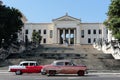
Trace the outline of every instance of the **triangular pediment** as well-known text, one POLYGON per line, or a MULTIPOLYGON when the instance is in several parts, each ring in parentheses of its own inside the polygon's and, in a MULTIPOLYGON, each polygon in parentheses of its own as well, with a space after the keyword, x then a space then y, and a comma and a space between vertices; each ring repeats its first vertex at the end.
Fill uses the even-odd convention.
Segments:
POLYGON ((63 18, 58 20, 59 21, 76 21, 68 17, 64 18, 66 17, 63 18))
POLYGON ((81 20, 70 16, 66 14, 65 16, 60 17, 56 19, 53 19, 53 21, 79 21, 81 20))

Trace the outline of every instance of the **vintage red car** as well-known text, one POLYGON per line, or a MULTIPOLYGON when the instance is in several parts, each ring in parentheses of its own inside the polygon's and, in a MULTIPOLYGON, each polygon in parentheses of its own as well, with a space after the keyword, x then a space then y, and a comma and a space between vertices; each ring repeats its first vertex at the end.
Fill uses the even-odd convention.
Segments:
POLYGON ((17 65, 9 66, 9 67, 8 71, 11 72, 15 72, 16 75, 21 75, 23 73, 40 73, 43 66, 41 65, 37 65, 39 64, 35 61, 22 61, 22 63, 21 61, 19 65, 17 65))
POLYGON ((53 63, 49 65, 44 65, 44 66, 41 70, 41 74, 45 75, 46 74, 50 76, 53 76, 57 74, 78 74, 78 76, 84 76, 87 72, 87 67, 84 65, 78 65, 73 62, 74 61, 68 60, 55 60, 57 61, 53 61, 53 63))

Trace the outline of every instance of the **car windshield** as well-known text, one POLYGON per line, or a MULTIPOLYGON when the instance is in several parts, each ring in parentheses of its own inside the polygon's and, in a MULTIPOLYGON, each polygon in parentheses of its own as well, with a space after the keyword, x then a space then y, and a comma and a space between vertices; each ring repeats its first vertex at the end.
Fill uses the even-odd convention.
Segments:
POLYGON ((59 66, 64 66, 64 62, 57 62, 56 65, 59 66))

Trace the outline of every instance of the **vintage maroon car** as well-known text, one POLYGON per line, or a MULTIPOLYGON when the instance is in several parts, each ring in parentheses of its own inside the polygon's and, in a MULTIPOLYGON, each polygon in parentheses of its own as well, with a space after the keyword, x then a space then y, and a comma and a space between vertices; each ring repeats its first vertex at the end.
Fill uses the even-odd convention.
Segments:
POLYGON ((46 74, 52 76, 56 75, 57 74, 78 74, 78 76, 84 76, 87 72, 87 67, 84 65, 78 65, 74 63, 72 62, 74 61, 68 60, 57 60, 52 63, 53 64, 48 65, 44 65, 44 66, 41 70, 41 74, 45 74, 44 75, 46 74))
POLYGON ((21 75, 23 73, 40 73, 43 66, 42 65, 38 65, 36 61, 22 61, 22 63, 21 61, 19 65, 17 65, 9 66, 9 67, 8 71, 11 72, 15 72, 17 76, 18 75, 21 75))

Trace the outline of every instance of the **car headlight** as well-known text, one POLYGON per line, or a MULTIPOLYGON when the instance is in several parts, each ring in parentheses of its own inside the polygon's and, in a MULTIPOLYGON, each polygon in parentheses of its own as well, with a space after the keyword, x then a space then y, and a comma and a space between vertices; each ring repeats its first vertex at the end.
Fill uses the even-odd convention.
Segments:
POLYGON ((41 72, 46 72, 46 70, 45 69, 41 69, 41 72))
POLYGON ((41 74, 44 75, 46 74, 46 70, 45 69, 41 69, 41 74))

